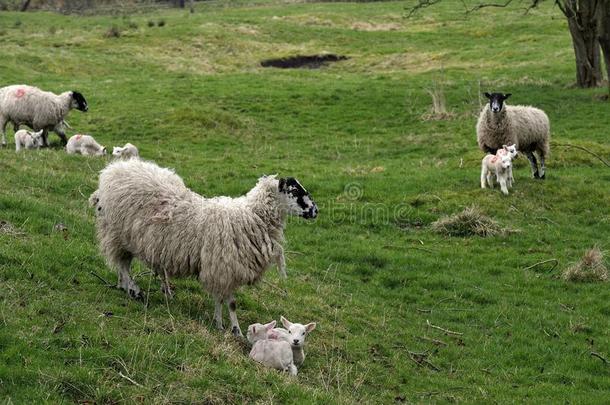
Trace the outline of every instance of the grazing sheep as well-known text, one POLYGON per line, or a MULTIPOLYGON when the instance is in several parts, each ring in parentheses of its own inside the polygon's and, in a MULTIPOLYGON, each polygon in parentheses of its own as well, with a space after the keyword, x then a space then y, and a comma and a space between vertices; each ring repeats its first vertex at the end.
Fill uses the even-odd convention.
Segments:
POLYGON ((253 344, 249 357, 267 367, 289 372, 291 375, 296 376, 298 371, 293 360, 293 351, 290 344, 284 340, 267 339, 267 334, 276 326, 276 320, 263 325, 259 323, 253 324, 248 327, 247 336, 248 341, 253 344))
MULTIPOLYGON (((498 149, 496 155, 500 156, 507 155, 511 157, 511 163, 516 157, 518 153, 515 143, 511 145, 503 145, 501 149, 498 149)), ((512 163, 509 169, 508 184, 508 188, 513 188, 512 187, 514 180, 512 169, 512 163)))
POLYGON ((18 152, 22 149, 39 149, 42 145, 42 135, 43 131, 41 130, 37 132, 32 132, 24 130, 18 130, 14 136, 15 142, 16 152, 18 152))
POLYGON ((43 145, 48 147, 48 131, 54 131, 59 135, 64 146, 67 142, 65 132, 65 119, 70 110, 74 108, 84 112, 88 111, 88 105, 82 94, 76 91, 63 92, 59 95, 41 90, 36 87, 25 85, 10 85, 0 89, 0 128, 2 132, 2 146, 6 146, 5 130, 8 123, 12 122, 16 132, 21 124, 26 125, 36 131, 43 130, 43 145))
POLYGON ((78 134, 70 137, 66 146, 66 150, 68 154, 81 154, 87 156, 101 156, 106 155, 107 152, 105 147, 96 142, 94 138, 89 135, 84 135, 78 134))
POLYGON ((109 263, 118 269, 118 286, 134 297, 141 297, 140 289, 129 275, 131 261, 135 257, 144 262, 161 277, 165 286, 169 276, 197 276, 203 288, 215 298, 214 319, 218 328, 223 330, 222 315, 222 303, 227 303, 233 334, 242 336, 237 319, 234 293, 240 286, 257 282, 266 270, 276 259, 282 243, 286 215, 298 215, 304 218, 316 218, 317 207, 310 194, 293 178, 262 177, 244 197, 236 198, 225 197, 205 198, 187 188, 181 178, 172 171, 138 159, 115 160, 101 171, 98 188, 89 199, 97 208, 97 231, 101 251, 109 263))
POLYGON ((139 153, 138 148, 131 144, 132 143, 128 143, 121 147, 113 147, 113 150, 112 155, 116 158, 120 158, 127 159, 133 157, 139 157, 139 153))
POLYGON ((487 155, 482 159, 481 180, 481 188, 486 188, 486 183, 492 188, 494 187, 493 178, 493 174, 495 173, 503 194, 508 195, 507 183, 509 182, 510 167, 512 166, 510 155, 504 155, 500 156, 496 155, 487 155))
POLYGON ((545 159, 549 153, 550 131, 550 125, 548 117, 542 110, 529 106, 514 106, 504 105, 504 101, 512 94, 492 93, 484 93, 489 100, 481 112, 476 127, 478 144, 481 150, 487 153, 495 154, 504 144, 508 145, 515 144, 517 149, 526 155, 531 165, 533 178, 545 179, 545 159), (537 152, 541 162, 539 172, 536 158, 533 152, 537 152))

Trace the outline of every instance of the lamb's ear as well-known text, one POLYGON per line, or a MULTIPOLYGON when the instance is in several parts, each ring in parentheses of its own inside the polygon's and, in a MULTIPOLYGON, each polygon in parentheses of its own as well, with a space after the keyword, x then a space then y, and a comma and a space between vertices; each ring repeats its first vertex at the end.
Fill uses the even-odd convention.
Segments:
POLYGON ((292 327, 292 323, 282 316, 281 315, 281 319, 280 319, 284 327, 288 329, 291 325, 292 327))
POLYGON ((487 92, 484 93, 485 97, 488 97, 486 98, 491 99, 491 94, 487 92))
POLYGON ((285 190, 286 186, 286 179, 284 178, 280 178, 279 181, 278 190, 281 192, 285 190))
POLYGON ((276 325, 276 321, 274 320, 270 322, 264 325, 264 327, 267 329, 265 330, 269 330, 273 329, 276 325))
POLYGON ((313 322, 306 325, 305 326, 307 333, 309 333, 315 329, 316 328, 316 324, 317 323, 313 322))
POLYGON ((508 145, 504 145, 501 147, 505 150, 509 149, 508 148, 508 145))
POLYGON ((508 99, 512 94, 513 93, 509 93, 505 94, 503 98, 504 98, 504 100, 508 99))
POLYGON ((257 333, 256 332, 256 326, 254 325, 252 325, 250 326, 253 334, 257 333))

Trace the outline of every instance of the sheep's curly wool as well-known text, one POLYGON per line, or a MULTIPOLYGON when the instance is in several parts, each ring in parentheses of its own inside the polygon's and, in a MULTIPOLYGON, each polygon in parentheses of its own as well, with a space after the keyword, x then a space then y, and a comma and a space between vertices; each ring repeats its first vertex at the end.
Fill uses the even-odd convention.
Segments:
POLYGON ((499 113, 492 113, 488 103, 481 111, 476 127, 478 144, 481 150, 494 154, 505 145, 516 144, 518 151, 524 153, 537 151, 544 156, 549 154, 550 127, 549 120, 545 112, 537 108, 529 106, 516 106, 506 105, 499 113))
POLYGON ((92 203, 98 206, 97 231, 102 253, 111 264, 116 264, 126 256, 137 257, 160 275, 175 276, 197 275, 203 286, 210 293, 220 299, 228 297, 241 285, 255 283, 275 258, 283 240, 283 228, 286 214, 278 199, 278 180, 273 176, 263 177, 246 196, 238 198, 221 197, 205 198, 187 188, 181 178, 172 171, 144 161, 133 159, 125 161, 116 161, 110 164, 101 172, 98 189, 92 196, 92 203))

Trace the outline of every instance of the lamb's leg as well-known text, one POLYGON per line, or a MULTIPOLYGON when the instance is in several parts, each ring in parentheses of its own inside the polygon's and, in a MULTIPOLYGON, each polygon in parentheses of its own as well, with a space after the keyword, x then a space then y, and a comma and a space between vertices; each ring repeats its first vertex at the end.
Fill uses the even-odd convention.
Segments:
POLYGON ((513 177, 512 166, 508 168, 508 179, 507 183, 509 188, 512 188, 513 183, 514 179, 513 177))
POLYGON ((487 182, 490 188, 494 189, 493 175, 489 170, 487 173, 487 182))
POLYGON ((303 347, 297 347, 299 348, 292 347, 293 359, 294 364, 299 366, 303 364, 305 356, 304 350, 303 347))
POLYGON ((500 176, 498 179, 498 180, 500 184, 501 190, 504 195, 508 195, 507 182, 506 176, 500 176))
POLYGON ((530 161, 532 172, 534 178, 539 178, 539 174, 537 165, 537 161, 533 153, 534 152, 526 152, 526 155, 529 161, 530 161))
POLYGON ((223 300, 216 297, 215 301, 215 305, 214 318, 216 325, 217 329, 222 330, 224 330, 222 316, 222 308, 223 300))
POLYGON ((0 117, 0 128, 2 132, 2 139, 1 144, 4 148, 7 144, 6 139, 6 135, 5 130, 6 132, 6 126, 8 122, 6 118, 2 117, 0 117))
POLYGON ((279 245, 276 258, 276 262, 280 276, 283 278, 287 278, 286 267, 284 252, 283 248, 279 245))
POLYGON ((540 179, 544 179, 545 177, 545 156, 543 152, 539 151, 540 161, 540 179))
POLYGON ((243 336, 237 319, 236 312, 236 302, 232 293, 227 300, 227 304, 229 311, 229 315, 231 323, 231 331, 234 336, 239 337, 243 336))
POLYGON ((298 371, 296 366, 294 364, 290 364, 287 368, 288 373, 292 376, 296 376, 298 371))
POLYGON ((119 259, 115 261, 118 271, 118 287, 126 291, 129 295, 131 297, 135 299, 142 299, 143 295, 138 285, 133 280, 130 276, 130 267, 132 259, 132 255, 124 255, 119 259))
POLYGON ((484 166, 482 166, 480 181, 481 181, 481 188, 485 189, 486 187, 487 168, 484 166))

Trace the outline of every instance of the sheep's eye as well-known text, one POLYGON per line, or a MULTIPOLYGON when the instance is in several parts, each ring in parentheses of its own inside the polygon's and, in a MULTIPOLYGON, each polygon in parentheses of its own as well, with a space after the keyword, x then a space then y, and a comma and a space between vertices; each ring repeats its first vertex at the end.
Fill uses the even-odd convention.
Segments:
POLYGON ((289 331, 289 335, 290 334, 293 332, 289 331))
POLYGON ((303 337, 305 334, 305 332, 303 332, 302 335, 303 337))

